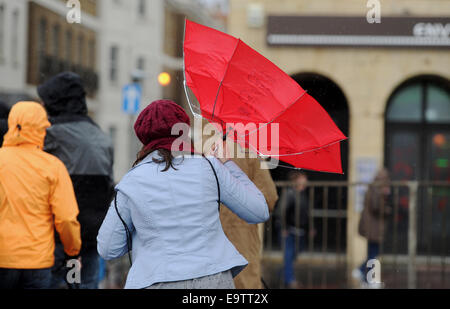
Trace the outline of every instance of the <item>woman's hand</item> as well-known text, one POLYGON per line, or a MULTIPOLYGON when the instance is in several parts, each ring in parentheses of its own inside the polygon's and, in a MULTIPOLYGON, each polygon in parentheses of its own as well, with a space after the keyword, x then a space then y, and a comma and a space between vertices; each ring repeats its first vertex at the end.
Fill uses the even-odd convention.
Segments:
POLYGON ((226 162, 231 160, 230 151, 229 153, 228 145, 227 141, 218 140, 211 146, 211 150, 209 154, 215 157, 223 163, 227 163, 226 162))

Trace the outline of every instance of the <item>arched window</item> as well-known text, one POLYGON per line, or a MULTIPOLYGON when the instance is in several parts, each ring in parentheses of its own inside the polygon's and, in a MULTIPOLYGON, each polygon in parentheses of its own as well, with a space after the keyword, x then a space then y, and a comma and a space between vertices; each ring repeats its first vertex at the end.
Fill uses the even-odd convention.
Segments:
MULTIPOLYGON (((390 172, 392 180, 446 181, 450 181, 450 81, 436 76, 420 76, 407 81, 398 87, 390 97, 386 110, 385 163, 390 172)), ((445 226, 443 222, 450 222, 450 211, 446 211, 450 206, 450 187, 428 186, 422 185, 418 187, 417 216, 418 254, 447 254, 445 247, 450 248, 450 237, 444 237, 450 234, 450 225, 445 226)), ((397 248, 389 242, 385 244, 386 251, 406 252, 407 246, 408 213, 409 205, 409 192, 406 188, 400 188, 395 198, 398 203, 398 210, 395 223, 388 221, 388 234, 393 235, 398 232, 397 248)))
POLYGON ((394 92, 389 101, 386 112, 386 162, 393 175, 394 179, 401 180, 450 180, 448 158, 450 158, 450 81, 434 76, 424 76, 415 78, 404 83, 394 92))

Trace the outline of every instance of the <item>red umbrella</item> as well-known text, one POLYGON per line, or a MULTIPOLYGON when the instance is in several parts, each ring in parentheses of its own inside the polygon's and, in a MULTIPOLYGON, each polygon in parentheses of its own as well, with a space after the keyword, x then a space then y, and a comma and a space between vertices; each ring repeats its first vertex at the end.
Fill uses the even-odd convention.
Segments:
POLYGON ((342 173, 339 142, 346 139, 323 108, 296 82, 288 75, 267 59, 240 40, 221 32, 187 20, 186 25, 184 47, 185 83, 193 92, 199 102, 202 116, 212 122, 218 122, 224 130, 236 129, 234 124, 239 123, 245 125, 258 124, 257 128, 245 134, 238 132, 234 136, 237 141, 263 155, 276 157, 296 167, 320 171, 342 173), (270 143, 269 147, 262 147, 261 143, 252 142, 253 135, 258 134, 261 128, 266 127, 271 128, 276 125, 280 130, 275 143, 270 143))

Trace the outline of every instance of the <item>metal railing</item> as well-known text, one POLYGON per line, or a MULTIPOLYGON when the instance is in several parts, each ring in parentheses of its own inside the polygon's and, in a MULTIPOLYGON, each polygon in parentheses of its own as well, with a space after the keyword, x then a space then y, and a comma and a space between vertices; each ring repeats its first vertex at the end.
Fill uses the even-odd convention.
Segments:
MULTIPOLYGON (((409 288, 450 287, 450 211, 450 186, 450 182, 408 181, 393 181, 388 184, 391 190, 390 199, 392 213, 388 216, 380 216, 380 224, 386 225, 384 239, 380 244, 378 258, 383 266, 382 276, 386 279, 387 288, 409 288), (433 280, 427 280, 431 275, 433 280)), ((299 256, 297 262, 305 266, 296 275, 308 282, 307 287, 352 287, 349 267, 351 263, 347 255, 349 244, 353 245, 359 237, 357 226, 362 209, 355 204, 361 187, 367 189, 371 184, 358 182, 309 182, 306 191, 308 206, 302 205, 299 191, 295 193, 295 227, 301 231, 300 221, 303 215, 307 215, 306 247, 299 256), (314 283, 313 277, 319 277, 320 284, 314 283), (315 265, 319 265, 318 271, 314 271, 315 265)), ((267 276, 271 277, 272 287, 283 287, 280 267, 285 249, 283 231, 287 231, 286 220, 286 199, 291 182, 278 182, 277 187, 280 194, 280 199, 271 218, 265 225, 263 264, 267 276)), ((299 235, 295 235, 295 252, 299 253, 299 235)), ((381 202, 381 208, 386 206, 381 202)), ((383 208, 380 213, 384 214, 383 208)))

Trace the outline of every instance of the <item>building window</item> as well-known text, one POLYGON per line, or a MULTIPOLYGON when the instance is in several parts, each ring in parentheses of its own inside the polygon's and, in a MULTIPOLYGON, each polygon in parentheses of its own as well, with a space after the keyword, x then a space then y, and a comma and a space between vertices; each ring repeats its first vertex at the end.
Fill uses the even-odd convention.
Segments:
POLYGON ((53 34, 53 40, 52 44, 53 48, 53 56, 57 58, 60 56, 60 39, 59 41, 60 33, 60 26, 56 24, 56 25, 53 26, 53 31, 52 36, 53 34))
POLYGON ((48 62, 47 63, 46 58, 47 30, 47 21, 45 18, 41 18, 39 23, 37 41, 38 63, 37 70, 36 74, 38 83, 43 82, 44 77, 46 76, 43 76, 42 72, 48 72, 48 70, 50 70, 48 62))
POLYGON ((145 59, 143 57, 139 57, 137 61, 137 69, 141 71, 145 71, 145 59))
POLYGON ((4 42, 5 30, 4 32, 5 26, 5 6, 2 4, 0 4, 0 63, 4 62, 4 42))
POLYGON ((65 38, 65 58, 67 65, 70 65, 72 62, 72 34, 70 30, 69 29, 66 33, 65 38))
POLYGON ((96 45, 94 40, 90 40, 89 43, 89 66, 90 68, 94 68, 95 67, 96 59, 96 45))
POLYGON ((146 16, 146 0, 139 0, 138 11, 138 16, 142 18, 145 18, 146 16))
POLYGON ((18 39, 19 33, 18 35, 19 27, 19 10, 17 9, 13 11, 12 24, 12 28, 11 49, 11 55, 12 63, 13 67, 17 67, 19 63, 18 58, 19 49, 18 46, 18 39))
MULTIPOLYGON (((450 177, 450 81, 436 76, 421 76, 412 79, 401 85, 392 95, 388 103, 386 112, 385 149, 385 164, 391 174, 392 180, 447 181, 450 177)), ((438 254, 442 253, 440 246, 442 232, 450 233, 450 225, 445 232, 437 227, 431 233, 427 228, 424 220, 432 213, 433 222, 430 226, 439 226, 444 214, 441 209, 450 208, 450 188, 431 187, 431 192, 420 185, 418 193, 418 235, 432 235, 418 239, 418 253, 429 252, 433 254, 438 254), (431 239, 432 248, 427 244, 431 239)), ((397 224, 399 252, 407 252, 406 244, 403 249, 401 243, 407 243, 407 213, 409 205, 409 191, 405 188, 400 188, 398 193, 399 217, 397 224)), ((388 233, 394 233, 395 228, 388 226, 388 233)), ((447 221, 450 222, 450 212, 447 212, 447 221)), ((390 251, 388 242, 386 252, 390 251)))
POLYGON ((47 22, 45 18, 42 18, 40 21, 39 25, 38 44, 38 51, 41 57, 42 56, 44 55, 46 51, 47 31, 47 22))
POLYGON ((82 34, 80 34, 78 38, 77 47, 78 45, 78 60, 77 62, 79 66, 83 66, 83 62, 84 42, 84 38, 82 34))
POLYGON ((432 84, 429 84, 427 89, 426 96, 427 108, 425 112, 425 120, 429 123, 443 123, 450 124, 450 97, 449 92, 442 88, 432 84))
POLYGON ((422 84, 414 84, 405 88, 392 97, 389 109, 387 116, 388 121, 393 122, 409 122, 413 123, 422 121, 422 98, 421 94, 422 90, 422 84))
POLYGON ((110 50, 110 81, 113 82, 117 82, 118 78, 118 64, 119 52, 119 48, 116 46, 112 46, 110 50))
MULTIPOLYGON (((386 113, 386 137, 387 147, 386 160, 396 180, 438 180, 433 173, 437 168, 432 161, 430 150, 433 146, 433 137, 437 134, 450 135, 450 82, 440 78, 426 76, 408 81, 394 92, 389 101, 386 113)), ((450 136, 446 141, 450 144, 450 136)))

